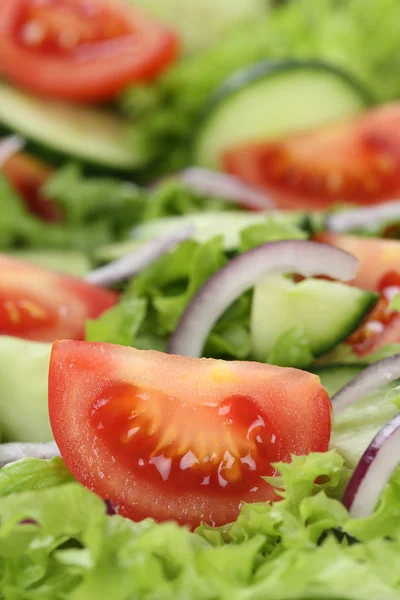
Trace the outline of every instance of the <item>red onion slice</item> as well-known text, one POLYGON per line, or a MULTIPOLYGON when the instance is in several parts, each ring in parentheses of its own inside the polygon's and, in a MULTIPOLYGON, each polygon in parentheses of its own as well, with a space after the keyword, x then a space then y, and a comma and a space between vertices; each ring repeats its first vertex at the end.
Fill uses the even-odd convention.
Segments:
POLYGON ((382 492, 400 460, 400 414, 398 414, 379 431, 361 458, 346 488, 343 498, 343 503, 353 518, 360 518, 369 516, 374 510, 382 492))
POLYGON ((195 230, 194 225, 187 224, 178 230, 169 231, 152 240, 134 252, 112 262, 91 272, 85 276, 85 280, 89 283, 101 286, 108 286, 128 279, 137 275, 149 265, 178 244, 192 237, 195 230))
POLYGON ((274 208, 274 204, 270 198, 264 193, 256 188, 243 182, 237 177, 223 173, 197 167, 190 167, 175 176, 189 188, 199 193, 206 195, 212 195, 228 202, 240 205, 249 209, 258 210, 262 210, 274 208))
POLYGON ((400 353, 381 360, 367 367, 341 389, 331 398, 334 414, 336 415, 356 402, 368 394, 400 378, 400 353))
POLYGON ((21 137, 17 135, 13 135, 0 139, 0 167, 6 163, 8 159, 18 152, 24 147, 25 143, 21 137))
POLYGON ((7 464, 23 458, 31 457, 36 458, 45 459, 60 455, 57 445, 53 442, 46 443, 10 443, 0 444, 0 468, 7 464))
POLYGON ((347 280, 354 278, 359 261, 353 256, 332 246, 309 241, 295 240, 286 240, 264 244, 234 258, 212 276, 195 294, 186 309, 169 341, 168 353, 192 357, 201 356, 204 345, 210 331, 219 318, 236 299, 260 280, 268 275, 282 273, 298 273, 305 276, 314 275, 325 275, 336 279, 347 280))
POLYGON ((326 219, 325 228, 330 231, 340 233, 359 228, 363 228, 367 230, 374 230, 379 223, 395 219, 400 221, 400 199, 368 207, 342 211, 332 214, 326 219))

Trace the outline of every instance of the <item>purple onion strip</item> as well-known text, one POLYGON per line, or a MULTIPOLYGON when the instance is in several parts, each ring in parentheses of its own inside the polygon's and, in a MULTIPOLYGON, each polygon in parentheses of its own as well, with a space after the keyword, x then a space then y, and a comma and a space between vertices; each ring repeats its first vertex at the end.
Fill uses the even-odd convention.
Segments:
POLYGON ((325 275, 336 279, 347 280, 354 278, 359 261, 350 254, 332 246, 309 241, 297 240, 285 240, 264 244, 233 258, 204 284, 192 298, 170 339, 167 351, 172 354, 194 357, 201 356, 204 345, 209 333, 216 322, 229 306, 242 294, 268 275, 283 273, 298 273, 305 276, 316 275, 325 275))
POLYGON ((377 224, 394 219, 400 221, 400 200, 394 200, 392 201, 368 207, 342 211, 331 214, 327 219, 325 223, 326 229, 337 233, 341 233, 359 228, 363 228, 367 230, 374 230, 377 224))
POLYGON ((384 488, 400 461, 400 414, 398 414, 379 431, 361 458, 346 488, 343 498, 343 503, 350 513, 351 517, 356 518, 368 517, 375 509, 384 488))
POLYGON ((21 137, 17 135, 11 135, 4 138, 0 139, 0 167, 6 163, 13 155, 20 151, 24 147, 25 143, 21 137))
POLYGON ((208 195, 212 195, 228 202, 241 205, 249 209, 263 210, 275 207, 274 203, 265 193, 255 187, 242 182, 239 178, 228 174, 197 167, 190 167, 175 176, 186 185, 185 186, 201 194, 208 195))
POLYGON ((367 367, 341 389, 331 398, 334 414, 336 415, 356 402, 368 394, 400 378, 400 353, 381 360, 367 367))
POLYGON ((137 275, 149 265, 178 244, 192 237, 195 230, 194 225, 188 224, 179 229, 167 232, 150 241, 134 252, 110 263, 91 272, 85 276, 85 280, 89 283, 101 286, 109 286, 126 280, 137 275))

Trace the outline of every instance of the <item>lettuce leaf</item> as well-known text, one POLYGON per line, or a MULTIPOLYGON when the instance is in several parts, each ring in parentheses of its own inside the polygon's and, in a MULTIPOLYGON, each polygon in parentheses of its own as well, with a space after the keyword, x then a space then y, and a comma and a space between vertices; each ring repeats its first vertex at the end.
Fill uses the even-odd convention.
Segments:
MULTIPOLYGON (((339 500, 348 475, 339 454, 332 452, 293 458, 292 464, 276 464, 282 476, 274 481, 283 491, 283 500, 272 505, 261 503, 244 505, 236 522, 220 528, 212 528, 202 524, 194 534, 172 522, 157 524, 149 518, 137 524, 120 516, 107 517, 104 503, 95 495, 75 482, 61 480, 50 485, 33 488, 30 481, 20 477, 23 461, 8 466, 7 470, 14 492, 0 497, 0 599, 5 600, 110 600, 227 600, 297 599, 362 600, 367 597, 395 600, 400 599, 400 574, 394 567, 400 554, 398 506, 398 492, 391 491, 371 518, 352 520, 339 500), (387 539, 377 520, 380 513, 393 527, 387 539)), ((60 464, 46 462, 46 469, 60 470, 60 464)))
POLYGON ((400 93, 400 84, 397 76, 400 65, 398 49, 400 42, 400 32, 396 24, 400 18, 400 6, 397 0, 298 0, 289 2, 254 24, 249 24, 221 39, 220 43, 205 53, 183 61, 171 69, 155 85, 131 88, 122 99, 122 107, 134 120, 134 127, 132 131, 133 143, 138 145, 148 158, 148 162, 164 171, 173 171, 188 163, 190 155, 188 149, 192 132, 208 98, 218 85, 235 71, 261 60, 281 58, 321 58, 343 67, 371 88, 380 100, 396 99, 400 93))

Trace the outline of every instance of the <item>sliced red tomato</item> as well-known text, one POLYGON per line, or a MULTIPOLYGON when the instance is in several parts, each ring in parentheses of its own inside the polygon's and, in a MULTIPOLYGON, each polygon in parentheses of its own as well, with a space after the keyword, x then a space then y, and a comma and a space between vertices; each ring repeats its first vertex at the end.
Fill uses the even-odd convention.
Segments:
POLYGON ((0 73, 13 82, 35 93, 52 97, 77 101, 95 101, 113 97, 131 82, 153 79, 175 59, 178 49, 177 37, 164 26, 145 16, 127 3, 114 0, 7 0, 0 2, 0 73))
POLYGON ((353 236, 338 235, 330 233, 323 233, 315 236, 315 240, 336 246, 356 256, 360 262, 354 284, 361 288, 375 291, 381 293, 381 299, 362 325, 352 334, 348 341, 359 356, 364 356, 375 351, 388 344, 400 343, 400 313, 388 309, 391 299, 400 291, 400 241, 375 238, 364 238, 353 236))
POLYGON ((53 341, 64 336, 73 339, 84 339, 85 319, 97 317, 117 302, 117 293, 91 285, 80 279, 48 270, 38 266, 11 258, 5 255, 0 255, 0 335, 9 335, 26 339, 41 341, 53 341))
POLYGON ((399 197, 400 191, 400 103, 379 108, 365 113, 358 118, 320 128, 314 131, 290 136, 275 141, 250 143, 228 150, 222 158, 223 169, 266 191, 280 208, 289 209, 303 208, 317 210, 326 209, 336 202, 366 205, 376 203, 399 197))
POLYGON ((49 389, 49 413, 54 436, 65 462, 78 481, 117 506, 119 513, 135 520, 150 517, 160 520, 172 519, 195 528, 202 521, 218 526, 236 518, 242 502, 271 501, 278 499, 276 491, 260 477, 274 474, 274 461, 290 461, 292 454, 302 455, 314 451, 326 451, 329 443, 331 422, 330 401, 317 376, 299 370, 246 362, 228 362, 211 359, 194 359, 107 344, 66 341, 57 341, 53 347, 50 364, 49 389))
POLYGON ((52 170, 46 163, 35 158, 24 152, 18 152, 10 157, 1 167, 1 171, 14 188, 18 191, 31 212, 48 221, 57 221, 61 219, 61 212, 55 204, 41 192, 41 188, 51 174, 52 170))

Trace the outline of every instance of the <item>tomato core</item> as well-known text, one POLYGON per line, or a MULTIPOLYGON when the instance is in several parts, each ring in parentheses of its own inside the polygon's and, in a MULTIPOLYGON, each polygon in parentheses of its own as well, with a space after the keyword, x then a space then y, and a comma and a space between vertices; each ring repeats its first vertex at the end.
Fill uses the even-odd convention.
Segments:
POLYGON ((112 385, 98 396, 89 416, 98 436, 104 443, 117 461, 122 463, 127 470, 152 483, 186 491, 200 490, 205 486, 213 493, 227 489, 235 494, 257 491, 262 483, 259 475, 271 475, 275 472, 270 463, 281 460, 281 435, 270 419, 250 397, 239 395, 227 397, 221 402, 191 403, 165 394, 159 390, 138 388, 131 385, 112 385))

